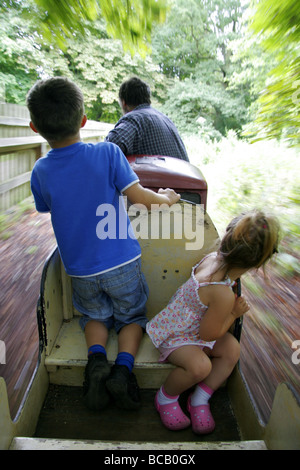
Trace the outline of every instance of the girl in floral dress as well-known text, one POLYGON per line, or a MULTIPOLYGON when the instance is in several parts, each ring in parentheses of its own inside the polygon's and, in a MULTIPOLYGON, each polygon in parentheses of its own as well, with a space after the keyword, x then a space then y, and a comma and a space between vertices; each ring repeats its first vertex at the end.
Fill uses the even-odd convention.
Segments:
POLYGON ((160 362, 169 362, 175 366, 156 395, 155 406, 163 423, 168 429, 175 430, 183 429, 192 424, 193 431, 198 434, 212 433, 216 425, 210 411, 209 400, 212 395, 229 376, 239 359, 240 345, 234 336, 228 331, 235 320, 245 314, 250 308, 244 297, 238 297, 232 289, 237 279, 250 269, 262 267, 278 249, 279 225, 276 219, 259 211, 251 211, 234 218, 227 228, 218 251, 207 255, 193 268, 189 280, 179 288, 166 307, 148 323, 146 329, 153 343, 160 353, 160 362), (188 398, 187 408, 190 418, 183 413, 178 402, 179 395, 194 386, 194 391, 188 398))

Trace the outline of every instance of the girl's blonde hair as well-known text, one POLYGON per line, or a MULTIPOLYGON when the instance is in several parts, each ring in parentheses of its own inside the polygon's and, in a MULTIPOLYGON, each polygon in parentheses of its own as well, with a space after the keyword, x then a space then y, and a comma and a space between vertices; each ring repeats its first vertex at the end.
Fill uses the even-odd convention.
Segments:
POLYGON ((246 213, 243 213, 232 220, 227 227, 226 232, 220 244, 219 252, 223 259, 224 263, 227 269, 237 267, 246 269, 257 268, 264 265, 272 256, 277 251, 279 239, 280 226, 278 220, 274 216, 265 214, 261 211, 254 210, 246 213))

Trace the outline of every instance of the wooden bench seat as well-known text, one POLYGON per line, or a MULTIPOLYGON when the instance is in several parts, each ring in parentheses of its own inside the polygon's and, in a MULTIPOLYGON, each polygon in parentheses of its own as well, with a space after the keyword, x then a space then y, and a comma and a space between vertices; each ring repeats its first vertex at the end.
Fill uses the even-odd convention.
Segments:
MULTIPOLYGON (((60 330, 50 354, 45 358, 45 364, 49 373, 50 382, 55 384, 81 386, 83 382, 84 370, 87 360, 87 348, 84 334, 79 324, 79 317, 75 316, 70 320, 64 322, 60 330)), ((158 361, 159 354, 146 333, 142 340, 140 348, 136 357, 134 371, 137 377, 140 387, 147 388, 156 388, 160 386, 170 370, 173 366, 169 364, 159 364, 158 361)), ((110 330, 107 346, 107 352, 108 362, 113 366, 117 353, 117 336, 114 330, 110 330)))

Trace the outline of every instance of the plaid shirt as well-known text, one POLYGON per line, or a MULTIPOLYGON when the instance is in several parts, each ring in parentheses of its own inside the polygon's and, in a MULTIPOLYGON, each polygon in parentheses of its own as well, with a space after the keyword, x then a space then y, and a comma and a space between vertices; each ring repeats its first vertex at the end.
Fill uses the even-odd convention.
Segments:
POLYGON ((185 147, 173 122, 165 115, 147 104, 143 104, 138 106, 133 110, 125 114, 117 123, 114 129, 110 131, 106 138, 107 141, 117 144, 121 149, 125 155, 160 155, 169 156, 189 161, 185 147))

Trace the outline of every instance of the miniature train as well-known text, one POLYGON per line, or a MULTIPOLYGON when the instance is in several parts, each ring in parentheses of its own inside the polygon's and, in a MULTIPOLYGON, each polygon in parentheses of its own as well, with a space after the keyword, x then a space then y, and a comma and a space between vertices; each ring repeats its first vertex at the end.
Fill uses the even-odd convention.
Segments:
MULTIPOLYGON (((155 450, 188 449, 192 450, 215 449, 300 449, 300 412, 299 399, 288 384, 282 383, 277 389, 269 421, 265 426, 260 420, 238 365, 216 397, 215 408, 217 427, 210 436, 196 436, 189 430, 173 432, 163 428, 153 404, 153 395, 168 373, 171 364, 159 364, 157 352, 145 333, 135 364, 135 371, 145 402, 140 411, 117 413, 112 406, 98 416, 84 409, 80 400, 80 394, 87 357, 85 338, 79 326, 79 314, 72 304, 72 280, 65 274, 57 247, 46 260, 42 274, 40 294, 37 307, 37 315, 39 330, 39 359, 36 370, 16 418, 12 420, 10 416, 5 380, 0 377, 0 449, 82 449, 155 450)), ((217 248, 219 241, 218 233, 207 212, 207 184, 199 169, 187 162, 165 156, 132 156, 127 158, 143 185, 156 191, 161 187, 170 187, 181 194, 181 200, 172 211, 157 211, 154 215, 149 211, 130 214, 142 249, 142 267, 148 283, 150 292, 147 308, 150 319, 164 307, 177 288, 189 277, 192 266, 206 254, 217 248), (163 233, 164 224, 167 234, 163 233)), ((112 363, 116 355, 117 347, 116 334, 111 331, 107 348, 108 360, 112 363)), ((238 321, 233 332, 239 340, 242 326, 238 321)))

